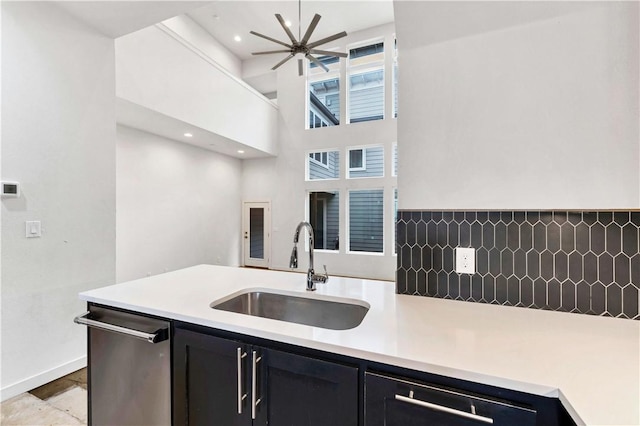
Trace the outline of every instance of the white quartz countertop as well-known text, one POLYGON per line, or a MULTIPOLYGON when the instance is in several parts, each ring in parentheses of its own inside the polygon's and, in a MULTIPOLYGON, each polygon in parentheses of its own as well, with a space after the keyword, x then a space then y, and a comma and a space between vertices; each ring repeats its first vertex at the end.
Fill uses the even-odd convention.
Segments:
POLYGON ((173 272, 84 292, 79 296, 83 300, 230 331, 495 386, 546 396, 558 396, 577 424, 596 425, 640 425, 640 321, 536 310, 395 294, 394 282, 332 277, 327 284, 319 284, 316 292, 305 292, 306 274, 206 265, 200 265, 173 272), (209 307, 211 302, 247 288, 265 288, 300 292, 302 297, 320 297, 324 295, 365 300, 371 307, 360 326, 350 330, 336 331, 216 310, 209 307))

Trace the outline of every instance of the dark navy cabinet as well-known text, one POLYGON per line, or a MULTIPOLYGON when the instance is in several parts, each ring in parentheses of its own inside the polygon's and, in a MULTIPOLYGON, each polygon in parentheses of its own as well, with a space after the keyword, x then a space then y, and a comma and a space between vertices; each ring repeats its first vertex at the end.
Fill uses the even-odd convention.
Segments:
POLYGON ((535 409, 518 405, 510 401, 501 400, 458 390, 410 380, 406 380, 368 372, 365 377, 365 426, 469 426, 485 424, 499 426, 535 426, 537 413, 535 409))
POLYGON ((174 335, 174 398, 173 425, 201 425, 240 426, 263 425, 286 426, 358 426, 358 367, 351 366, 278 350, 238 340, 219 337, 186 329, 176 328, 174 335))
POLYGON ((250 386, 249 379, 246 373, 249 367, 247 356, 247 346, 240 342, 224 339, 186 330, 176 329, 174 338, 173 363, 173 425, 217 425, 238 426, 251 425, 252 420, 246 393, 250 386), (241 352, 240 365, 238 365, 237 359, 238 348, 241 352), (239 398, 238 385, 241 393, 239 398))
POLYGON ((173 399, 172 413, 173 425, 210 426, 455 426, 492 424, 498 426, 576 426, 557 398, 545 397, 393 366, 240 334, 174 321, 172 341, 173 399))

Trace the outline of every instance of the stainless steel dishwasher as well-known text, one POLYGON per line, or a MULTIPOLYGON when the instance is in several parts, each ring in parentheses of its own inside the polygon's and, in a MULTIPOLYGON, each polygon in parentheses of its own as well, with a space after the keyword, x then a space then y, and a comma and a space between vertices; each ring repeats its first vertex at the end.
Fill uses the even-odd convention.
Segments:
POLYGON ((91 305, 88 312, 75 318, 74 322, 88 326, 88 417, 90 425, 171 425, 171 404, 170 323, 166 321, 91 305))

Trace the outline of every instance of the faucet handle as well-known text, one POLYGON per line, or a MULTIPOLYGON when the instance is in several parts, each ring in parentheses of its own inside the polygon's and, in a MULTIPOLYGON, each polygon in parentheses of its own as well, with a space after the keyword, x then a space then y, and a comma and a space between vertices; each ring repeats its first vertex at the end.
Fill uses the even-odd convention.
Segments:
POLYGON ((327 282, 329 278, 327 270, 326 265, 323 264, 324 274, 324 278, 325 278, 324 282, 327 282))

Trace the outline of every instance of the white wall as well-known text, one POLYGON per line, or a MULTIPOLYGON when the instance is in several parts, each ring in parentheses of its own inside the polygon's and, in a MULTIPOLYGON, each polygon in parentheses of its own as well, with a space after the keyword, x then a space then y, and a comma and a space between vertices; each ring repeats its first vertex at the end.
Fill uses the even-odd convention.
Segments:
MULTIPOLYGON (((248 201, 259 201, 270 200, 272 208, 272 233, 271 268, 287 270, 292 246, 293 233, 298 222, 306 219, 307 191, 331 188, 341 190, 340 201, 341 214, 340 227, 341 252, 315 252, 315 268, 322 273, 322 265, 326 263, 329 274, 393 280, 395 276, 396 258, 393 254, 393 202, 388 197, 385 209, 385 254, 346 254, 346 224, 345 215, 347 199, 346 190, 373 186, 377 189, 385 189, 385 197, 391 196, 397 179, 391 176, 391 151, 396 139, 396 120, 391 117, 391 102, 387 102, 385 120, 345 125, 346 99, 341 97, 341 126, 305 130, 306 111, 304 107, 304 100, 307 95, 305 78, 297 76, 297 62, 292 60, 278 70, 278 102, 279 106, 278 139, 280 144, 278 157, 272 159, 244 160, 243 165, 243 200, 248 201), (348 146, 376 144, 385 146, 385 178, 341 180, 333 182, 305 182, 305 163, 308 151, 328 148, 341 149, 341 176, 345 175, 345 157, 344 150, 348 146)), ((391 61, 394 27, 390 24, 352 34, 332 45, 344 52, 348 44, 385 36, 387 60, 391 61)), ((391 73, 386 76, 386 100, 391 99, 391 73)), ((300 253, 299 271, 307 269, 308 257, 300 253)), ((343 71, 341 85, 345 84, 346 78, 343 71)))
POLYGON ((402 209, 550 209, 640 208, 640 192, 638 2, 398 2, 394 4, 398 38, 400 75, 398 133, 399 159, 399 204, 402 209))
POLYGON ((85 328, 73 324, 72 318, 84 310, 84 304, 77 299, 78 292, 111 284, 115 281, 115 99, 114 42, 83 25, 49 2, 2 2, 2 179, 18 180, 23 187, 20 199, 2 199, 2 325, 1 384, 3 400, 84 366, 86 353, 85 328), (41 220, 42 238, 25 239, 26 220, 41 220))
POLYGON ((277 107, 262 95, 240 80, 233 77, 200 51, 192 50, 158 25, 144 29, 116 40, 116 73, 117 79, 116 96, 120 98, 224 137, 247 145, 268 154, 276 154, 276 139, 277 107))
POLYGON ((240 264, 241 180, 241 160, 119 125, 117 129, 116 172, 117 204, 117 232, 116 245, 117 263, 116 276, 118 282, 144 277, 203 263, 236 266, 240 264))
POLYGON ((174 32, 178 36, 195 48, 199 50, 205 55, 213 59, 221 66, 237 78, 241 78, 242 70, 242 64, 239 58, 232 53, 187 15, 180 15, 164 21, 163 20, 162 25, 174 32))

